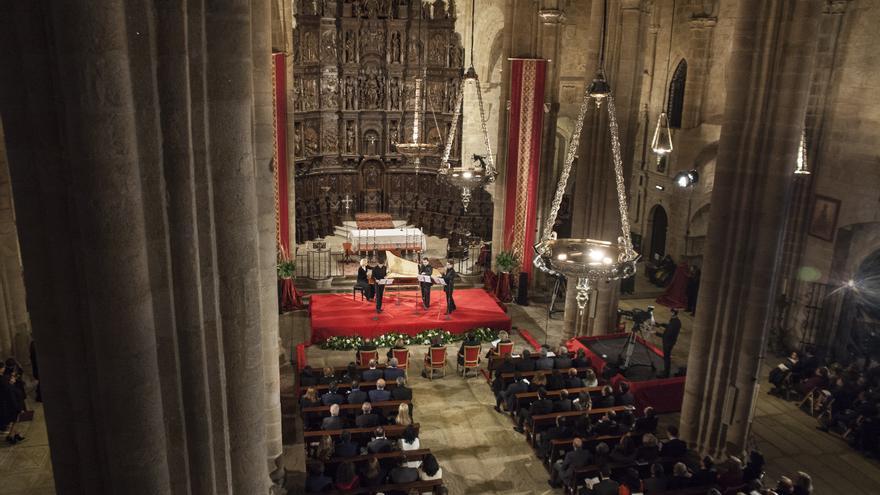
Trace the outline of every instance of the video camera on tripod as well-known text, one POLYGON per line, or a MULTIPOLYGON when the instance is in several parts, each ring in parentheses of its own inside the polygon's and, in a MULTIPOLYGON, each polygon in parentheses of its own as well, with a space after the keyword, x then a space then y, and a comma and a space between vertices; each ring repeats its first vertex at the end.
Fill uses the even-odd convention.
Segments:
MULTIPOLYGON (((646 310, 638 309, 626 310, 618 309, 618 315, 621 317, 626 317, 633 321, 633 325, 630 333, 618 357, 618 365, 621 370, 625 371, 633 365, 631 361, 636 345, 636 336, 641 333, 642 339, 655 325, 653 313, 654 306, 648 306, 646 310)), ((647 365, 655 369, 653 362, 648 355, 647 365)))
POLYGON ((644 310, 636 308, 631 310, 626 310, 618 309, 618 316, 625 317, 633 321, 633 326, 632 331, 634 332, 648 329, 641 329, 643 323, 648 322, 650 328, 655 325, 653 313, 654 309, 654 306, 649 306, 644 310))

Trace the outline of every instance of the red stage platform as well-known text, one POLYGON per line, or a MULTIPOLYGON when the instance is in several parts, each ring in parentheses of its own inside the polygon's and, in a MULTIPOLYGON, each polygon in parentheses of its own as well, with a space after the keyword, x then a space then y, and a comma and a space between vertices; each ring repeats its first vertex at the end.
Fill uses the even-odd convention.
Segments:
MULTIPOLYGON (((685 377, 655 378, 654 374, 663 370, 662 351, 639 336, 632 360, 633 365, 627 373, 630 377, 623 376, 619 371, 611 377, 611 383, 616 387, 618 382, 625 381, 630 384, 630 390, 635 399, 635 405, 639 413, 645 406, 652 406, 657 413, 663 413, 680 411, 684 393, 685 377), (655 369, 650 368, 652 361, 655 369)), ((594 367, 600 376, 604 373, 606 366, 616 363, 618 354, 625 344, 628 332, 598 336, 573 338, 567 344, 568 349, 573 352, 584 348, 587 357, 591 358, 594 367)))
POLYGON ((383 302, 383 311, 376 320, 375 302, 361 301, 360 296, 353 300, 351 294, 328 294, 312 295, 310 304, 312 343, 322 342, 333 336, 353 336, 374 337, 391 332, 413 335, 428 329, 443 329, 453 333, 462 333, 474 328, 486 327, 498 330, 511 330, 511 319, 494 297, 482 289, 461 289, 453 292, 457 308, 448 321, 444 317, 446 309, 445 296, 442 290, 433 290, 431 296, 431 308, 426 311, 421 308, 421 300, 419 292, 415 290, 397 292, 393 290, 387 290, 383 302), (399 296, 400 304, 396 304, 399 296), (415 311, 417 304, 420 309, 415 311))

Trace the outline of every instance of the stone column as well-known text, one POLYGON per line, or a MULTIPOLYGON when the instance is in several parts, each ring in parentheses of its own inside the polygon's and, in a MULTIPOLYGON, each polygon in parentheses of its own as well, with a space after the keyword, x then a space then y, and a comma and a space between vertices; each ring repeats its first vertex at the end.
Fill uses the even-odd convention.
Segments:
POLYGON ((255 149, 259 227, 260 270, 261 284, 260 296, 263 344, 267 457, 270 471, 275 471, 275 460, 282 455, 279 356, 279 322, 277 298, 277 246, 274 187, 274 132, 272 82, 272 67, 271 10, 268 0, 257 0, 252 3, 254 111, 254 145, 255 149))
MULTIPOLYGON (((588 111, 581 140, 579 157, 576 164, 574 192, 572 196, 572 237, 614 241, 620 236, 620 225, 606 105, 597 112, 594 106, 588 111)), ((621 2, 617 10, 608 10, 608 32, 606 36, 605 59, 606 73, 614 94, 620 132, 621 152, 624 162, 624 177, 629 177, 637 124, 638 97, 641 90, 641 59, 638 55, 642 41, 641 26, 642 14, 637 0, 621 2)), ((579 313, 575 298, 575 280, 568 280, 564 320, 564 338, 579 335, 601 335, 609 332, 614 325, 619 297, 619 282, 599 282, 583 315, 579 313)), ((590 60, 597 60, 601 39, 603 8, 602 2, 593 2, 591 18, 590 60)), ((594 66, 588 69, 590 81, 595 70, 594 66)))
POLYGON ((267 452, 264 434, 256 437, 253 432, 266 432, 264 386, 262 316, 261 304, 263 273, 260 269, 260 211, 257 199, 254 123, 254 64, 252 46, 251 4, 228 0, 205 3, 207 71, 208 157, 214 201, 219 312, 225 367, 229 452, 233 493, 266 493, 269 482, 265 461, 267 452))
POLYGON ((688 362, 688 375, 681 418, 682 437, 700 452, 715 455, 739 455, 745 447, 754 407, 777 270, 785 200, 805 112, 815 49, 819 6, 817 1, 771 0, 747 0, 740 2, 728 71, 726 104, 720 140, 700 298, 688 362))

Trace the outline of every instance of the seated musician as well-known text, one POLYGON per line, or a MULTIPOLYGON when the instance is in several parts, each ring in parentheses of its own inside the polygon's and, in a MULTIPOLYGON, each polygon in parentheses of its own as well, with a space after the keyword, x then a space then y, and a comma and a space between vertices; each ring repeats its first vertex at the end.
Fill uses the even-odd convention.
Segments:
POLYGON ((465 346, 480 346, 480 341, 473 332, 468 332, 466 338, 462 342, 458 354, 458 364, 463 366, 464 362, 464 350, 465 346))
POLYGON ((372 301, 373 297, 374 286, 370 284, 370 282, 372 267, 368 265, 368 261, 365 257, 360 260, 360 265, 357 274, 357 280, 355 286, 361 288, 368 301, 372 301))

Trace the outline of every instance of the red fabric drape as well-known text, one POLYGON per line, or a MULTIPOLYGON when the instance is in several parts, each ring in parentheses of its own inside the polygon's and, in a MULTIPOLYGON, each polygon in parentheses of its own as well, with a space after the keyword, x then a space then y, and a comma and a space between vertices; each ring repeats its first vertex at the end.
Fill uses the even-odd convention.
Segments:
POLYGON ((277 188, 276 201, 276 208, 279 249, 283 249, 286 253, 290 254, 289 236, 288 186, 287 181, 288 172, 287 149, 286 65, 285 55, 281 53, 274 53, 272 57, 273 67, 273 84, 275 160, 277 188))
POLYGON ((689 265, 685 262, 681 262, 677 266, 671 282, 664 293, 656 299, 656 303, 675 309, 687 308, 687 287, 689 276, 689 265))
POLYGON ((533 254, 537 213, 536 207, 538 182, 538 173, 540 166, 541 142, 543 124, 546 60, 536 59, 517 59, 511 61, 511 78, 510 107, 508 124, 508 145, 506 187, 505 230, 509 238, 505 239, 505 245, 520 257, 522 271, 530 275, 533 267, 531 261, 533 254))

